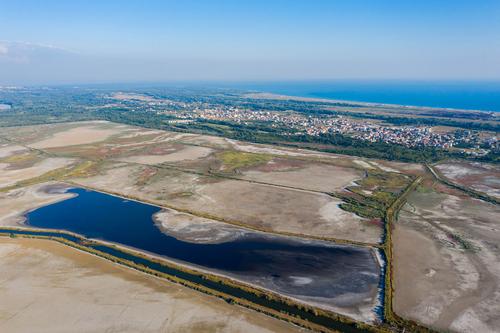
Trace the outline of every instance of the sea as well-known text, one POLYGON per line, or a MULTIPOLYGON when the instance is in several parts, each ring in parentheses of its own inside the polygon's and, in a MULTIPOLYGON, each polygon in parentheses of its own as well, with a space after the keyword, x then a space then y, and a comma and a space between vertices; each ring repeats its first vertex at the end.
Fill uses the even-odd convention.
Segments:
POLYGON ((227 83, 226 86, 241 89, 295 96, 339 100, 417 106, 488 111, 500 112, 500 81, 398 81, 368 81, 345 80, 341 81, 309 81, 263 82, 227 83))

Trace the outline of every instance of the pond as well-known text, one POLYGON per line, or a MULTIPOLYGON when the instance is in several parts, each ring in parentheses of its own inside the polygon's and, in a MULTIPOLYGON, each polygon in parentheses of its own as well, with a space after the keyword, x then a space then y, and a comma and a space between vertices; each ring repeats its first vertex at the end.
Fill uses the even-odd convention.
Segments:
POLYGON ((373 249, 361 247, 337 245, 327 242, 272 235, 246 230, 237 237, 222 243, 212 244, 199 244, 180 240, 162 232, 153 220, 153 215, 162 209, 158 207, 80 188, 70 188, 68 192, 75 194, 72 198, 39 208, 26 214, 27 224, 39 228, 67 230, 89 238, 105 240, 131 247, 212 272, 224 275, 286 295, 324 308, 338 311, 344 309, 346 313, 357 312, 362 308, 371 308, 375 305, 381 269, 375 257, 373 249))

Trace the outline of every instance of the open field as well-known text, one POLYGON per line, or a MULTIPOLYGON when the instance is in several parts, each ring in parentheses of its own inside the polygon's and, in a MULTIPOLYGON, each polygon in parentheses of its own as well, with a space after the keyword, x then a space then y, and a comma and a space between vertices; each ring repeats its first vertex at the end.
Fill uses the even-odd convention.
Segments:
POLYGON ((0 238, 0 261, 2 268, 0 295, 0 330, 6 332, 23 332, 35 330, 39 332, 190 332, 298 332, 303 330, 286 323, 249 310, 231 305, 220 300, 172 283, 149 276, 51 241, 41 240, 0 238), (50 303, 50 311, 46 310, 50 303))
POLYGON ((459 332, 496 332, 500 326, 500 272, 498 263, 500 259, 500 251, 497 244, 500 240, 500 210, 498 206, 465 196, 462 193, 439 184, 428 181, 411 195, 401 213, 395 228, 393 238, 394 242, 395 292, 394 306, 397 313, 404 317, 412 319, 440 330, 449 330, 459 332))
MULTIPOLYGON (((99 121, 97 122, 68 123, 4 129, 2 136, 12 141, 11 145, 23 148, 23 154, 34 154, 20 144, 34 150, 40 160, 29 168, 22 165, 9 172, 37 176, 50 170, 39 167, 58 161, 94 161, 92 172, 83 172, 84 177, 73 176, 64 178, 81 185, 149 201, 172 208, 191 212, 204 217, 210 217, 262 230, 350 240, 369 243, 378 243, 383 229, 363 217, 341 209, 342 200, 329 195, 343 190, 364 177, 364 169, 386 172, 401 172, 386 163, 304 150, 247 144, 236 141, 199 135, 167 132, 99 121)), ((12 181, 4 186, 13 185, 17 181, 12 181)), ((15 152, 15 148, 3 149, 15 152)))
POLYGON ((481 163, 451 161, 438 164, 435 168, 445 177, 449 180, 459 185, 472 188, 474 190, 486 193, 488 195, 500 199, 500 168, 496 165, 481 163))

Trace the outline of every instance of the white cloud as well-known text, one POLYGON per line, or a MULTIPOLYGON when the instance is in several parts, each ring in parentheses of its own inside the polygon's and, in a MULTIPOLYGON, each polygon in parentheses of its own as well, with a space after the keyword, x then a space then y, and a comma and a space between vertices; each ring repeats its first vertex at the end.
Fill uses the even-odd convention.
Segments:
POLYGON ((24 41, 16 41, 4 40, 0 40, 0 49, 2 45, 3 46, 6 47, 10 45, 13 46, 28 48, 44 48, 57 50, 72 53, 76 53, 78 52, 72 50, 61 47, 55 46, 50 44, 36 43, 24 41))
POLYGON ((7 45, 0 43, 0 56, 5 55, 7 55, 9 50, 7 46, 7 45))
POLYGON ((35 63, 43 65, 44 63, 51 62, 56 62, 79 55, 77 52, 54 46, 45 44, 35 43, 20 41, 14 41, 0 40, 0 63, 9 64, 22 64, 35 63))

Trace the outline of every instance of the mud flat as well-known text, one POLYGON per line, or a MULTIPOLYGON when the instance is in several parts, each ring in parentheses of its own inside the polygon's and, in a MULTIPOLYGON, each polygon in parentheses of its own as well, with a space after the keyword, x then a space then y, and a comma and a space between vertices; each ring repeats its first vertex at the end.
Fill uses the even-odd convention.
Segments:
POLYGON ((240 228, 224 223, 199 217, 189 214, 183 213, 170 209, 163 209, 152 217, 162 232, 183 241, 201 244, 216 244, 235 240, 242 237, 247 234, 251 233, 251 231, 240 228))
POLYGON ((463 186, 473 188, 471 189, 485 193, 500 200, 500 168, 496 165, 481 163, 463 162, 453 161, 436 165, 436 169, 445 177, 453 182, 463 186))
POLYGON ((258 332, 305 332, 305 330, 247 309, 234 306, 220 300, 172 283, 152 277, 54 242, 43 240, 0 238, 0 262, 2 269, 0 295, 0 331, 5 332, 111 332, 258 332), (50 311, 46 310, 50 303, 50 311))
POLYGON ((393 237, 394 245, 394 283, 395 291, 394 308, 399 315, 412 319, 440 330, 459 332, 498 332, 500 328, 500 253, 498 245, 500 241, 500 210, 498 206, 465 196, 461 192, 436 184, 428 184, 411 194, 396 223, 393 237))
POLYGON ((53 183, 47 183, 43 184, 38 184, 26 187, 11 190, 7 192, 0 192, 0 226, 14 226, 22 224, 25 220, 24 213, 31 210, 66 199, 70 198, 74 195, 65 192, 67 186, 53 183))

